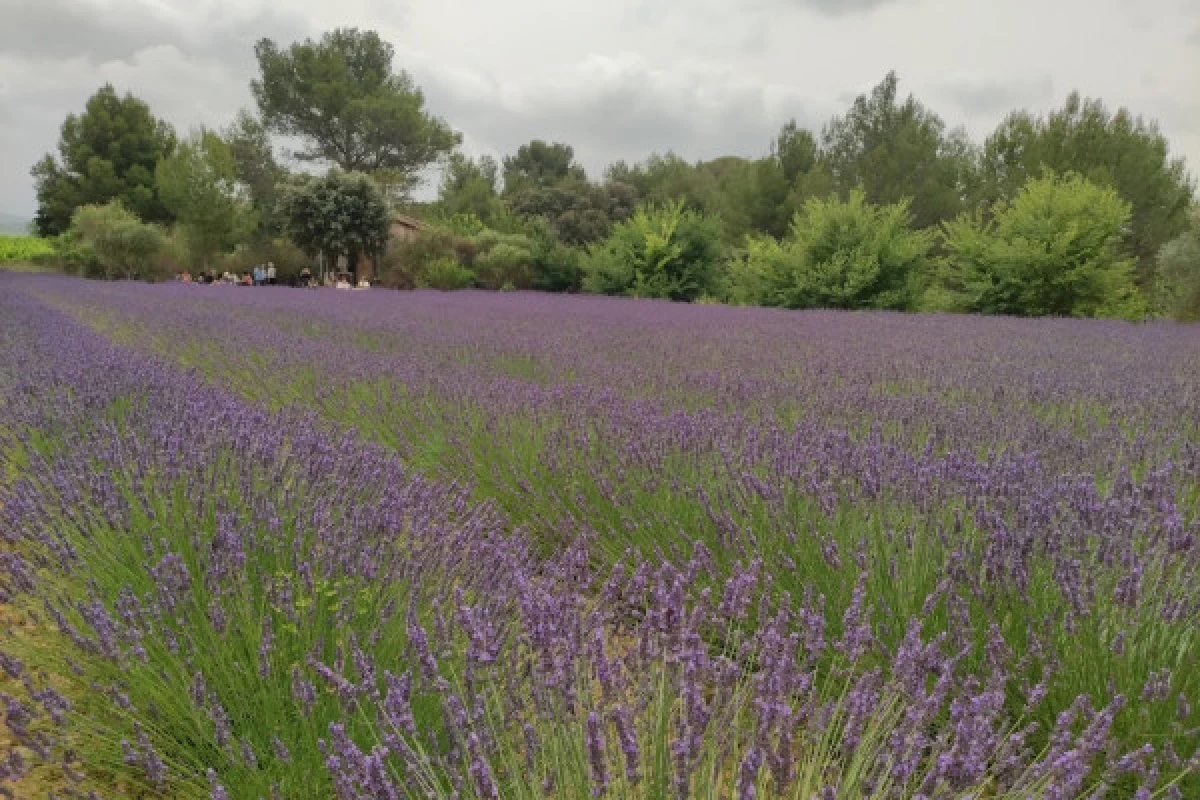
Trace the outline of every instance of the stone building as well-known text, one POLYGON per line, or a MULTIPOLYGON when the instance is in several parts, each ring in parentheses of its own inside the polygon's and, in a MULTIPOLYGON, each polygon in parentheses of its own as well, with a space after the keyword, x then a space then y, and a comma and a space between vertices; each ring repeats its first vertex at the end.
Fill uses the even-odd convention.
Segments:
MULTIPOLYGON (((424 226, 420 220, 404 214, 394 213, 391 218, 390 240, 405 240, 413 238, 424 226)), ((376 271, 373 259, 364 254, 360 254, 355 272, 355 281, 365 280, 374 284, 376 271)))

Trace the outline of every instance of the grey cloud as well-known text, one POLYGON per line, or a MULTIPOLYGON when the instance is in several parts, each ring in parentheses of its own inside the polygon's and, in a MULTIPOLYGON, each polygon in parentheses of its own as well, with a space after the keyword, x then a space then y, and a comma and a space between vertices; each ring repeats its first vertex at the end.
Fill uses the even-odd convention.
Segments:
POLYGON ((308 31, 308 25, 301 16, 266 5, 225 2, 194 2, 185 7, 171 7, 142 0, 125 0, 99 5, 93 0, 15 0, 15 6, 5 10, 5 26, 0 29, 0 53, 36 62, 84 59, 94 65, 115 62, 133 63, 134 55, 150 47, 171 46, 190 56, 243 62, 252 59, 252 43, 262 35, 293 37, 308 31))
POLYGON ((1055 98, 1049 77, 1162 120, 1176 152, 1200 156, 1200 124, 1190 103, 1196 83, 1181 65, 1200 43, 1192 0, 1166 0, 1153 28, 1137 27, 1121 12, 1128 0, 1097 0, 1097 13, 1084 18, 1051 15, 1034 31, 1024 23, 1046 0, 962 0, 952 4, 902 0, 612 0, 604 4, 516 0, 502 6, 482 0, 448 0, 443 3, 371 0, 0 0, 0 210, 30 214, 35 206, 28 166, 55 146, 60 123, 106 81, 140 96, 181 131, 201 123, 220 126, 251 101, 248 85, 255 72, 252 43, 264 35, 284 44, 341 24, 377 29, 397 46, 397 63, 410 69, 427 94, 431 108, 464 133, 468 152, 504 155, 532 137, 568 140, 593 175, 614 158, 633 160, 670 149, 689 159, 764 154, 779 125, 791 117, 814 131, 895 67, 904 93, 913 92, 953 126, 963 122, 978 138, 1012 107, 1046 108, 1055 98), (1119 48, 1141 67, 1132 73, 1110 57, 1119 48), (1085 41, 1112 40, 1115 48, 1088 48, 1085 41))
POLYGON ((218 126, 230 119, 238 107, 251 103, 248 84, 255 70, 252 44, 263 35, 287 42, 313 33, 309 21, 291 11, 276 11, 263 0, 189 0, 188 4, 127 0, 19 0, 5 11, 5 25, 0 28, 0 179, 0 210, 31 210, 34 196, 28 168, 45 153, 54 151, 60 127, 67 114, 80 111, 89 96, 103 83, 112 83, 120 92, 130 91, 148 102, 153 112, 183 131, 200 124, 218 126))
POLYGON ((592 57, 536 85, 509 86, 476 73, 442 71, 433 64, 414 70, 433 110, 446 118, 482 151, 507 154, 534 137, 569 142, 591 174, 596 175, 613 159, 639 160, 655 152, 673 151, 690 160, 728 155, 758 156, 765 153, 773 136, 787 119, 795 117, 801 125, 819 124, 821 114, 795 90, 788 87, 765 87, 732 74, 682 68, 671 71, 654 70, 634 56, 592 57))
POLYGON ((941 83, 934 87, 933 93, 940 98, 944 98, 969 114, 988 115, 1007 112, 1017 108, 1040 105, 1052 97, 1054 92, 1054 83, 1050 76, 1043 75, 1034 77, 1005 79, 995 78, 962 78, 941 83))
POLYGON ((843 16, 872 11, 883 6, 903 1, 901 0, 789 0, 794 4, 812 9, 821 13, 832 16, 843 16))
POLYGON ((115 60, 126 60, 142 48, 175 40, 176 32, 162 14, 153 7, 142 7, 128 3, 102 9, 85 0, 15 0, 15 5, 6 9, 4 15, 6 24, 0 28, 0 52, 34 60, 60 60, 81 57, 100 63, 115 60))

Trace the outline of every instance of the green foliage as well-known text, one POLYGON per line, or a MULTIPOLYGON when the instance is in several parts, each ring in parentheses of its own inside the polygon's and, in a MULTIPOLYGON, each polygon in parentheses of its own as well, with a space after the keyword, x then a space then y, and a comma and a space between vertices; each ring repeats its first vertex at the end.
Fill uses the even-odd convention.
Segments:
POLYGON ((753 160, 727 157, 697 164, 696 170, 712 175, 716 187, 715 206, 725 225, 726 240, 731 243, 741 242, 747 234, 764 233, 778 237, 785 234, 796 209, 818 188, 821 194, 828 194, 833 188, 826 182, 815 181, 814 176, 818 168, 818 146, 815 138, 809 131, 799 128, 793 119, 783 126, 773 143, 769 157, 753 160))
POLYGON ((514 289, 526 289, 532 287, 534 266, 533 243, 528 236, 520 234, 505 234, 490 230, 485 230, 472 238, 478 252, 474 257, 471 266, 480 286, 489 289, 499 289, 507 286, 514 289))
POLYGON ((1159 281, 1159 290, 1163 306, 1167 313, 1178 320, 1191 322, 1200 321, 1200 207, 1194 207, 1191 216, 1191 228, 1162 247, 1159 254, 1157 269, 1159 281))
POLYGON ((0 235, 0 263, 21 262, 32 263, 44 260, 55 255, 56 251, 50 240, 34 236, 20 236, 0 235))
POLYGON ((51 236, 67 231, 76 208, 90 204, 104 204, 115 198, 145 221, 169 222, 170 213, 160 200, 155 187, 155 168, 158 161, 171 153, 175 145, 175 136, 170 126, 154 117, 146 104, 129 93, 120 98, 111 85, 105 85, 89 99, 83 114, 70 114, 62 125, 57 158, 48 154, 32 168, 38 201, 35 225, 40 235, 51 236))
POLYGON ((246 110, 241 110, 231 125, 223 131, 222 138, 228 146, 233 160, 236 179, 248 194, 253 212, 251 228, 248 232, 251 237, 270 237, 279 235, 283 229, 283 222, 276 208, 282 186, 287 177, 287 171, 276 160, 267 129, 260 119, 246 110))
POLYGON ((782 245, 774 237, 760 235, 749 237, 746 241, 744 250, 731 258, 727 265, 723 298, 728 303, 736 305, 752 305, 767 306, 773 304, 776 271, 784 258, 782 245))
POLYGON ((560 292, 574 292, 582 289, 583 271, 583 252, 580 248, 571 246, 561 241, 549 226, 541 224, 533 226, 531 235, 532 245, 533 271, 532 288, 543 291, 560 292))
POLYGON ((471 237, 481 233, 488 229, 484 222, 473 213, 457 213, 447 216, 443 215, 436 218, 435 223, 458 236, 471 237))
POLYGON ((508 205, 513 214, 525 220, 543 219, 559 238, 566 243, 578 245, 599 241, 608 235, 614 223, 627 219, 633 212, 636 205, 636 192, 631 186, 619 183, 594 184, 578 179, 571 179, 562 183, 547 187, 532 186, 520 189, 508 196, 508 205))
POLYGON ((179 144, 171 155, 159 162, 156 173, 159 191, 165 205, 176 217, 197 266, 206 267, 212 257, 233 245, 238 217, 237 167, 231 147, 214 132, 201 129, 179 144))
POLYGON ((632 166, 617 161, 605 172, 608 182, 632 186, 635 195, 647 204, 660 205, 682 199, 685 208, 721 217, 726 243, 737 244, 748 234, 767 233, 777 236, 785 233, 794 210, 808 197, 833 191, 830 180, 815 178, 824 169, 817 159, 818 151, 815 137, 792 121, 783 126, 768 157, 755 160, 727 157, 692 164, 672 153, 651 156, 645 163, 632 166))
POLYGON ((507 212, 497 190, 498 166, 495 160, 488 156, 473 160, 459 153, 454 153, 449 158, 439 192, 439 203, 444 214, 451 215, 473 215, 484 225, 491 224, 507 212))
POLYGON ((952 217, 962 209, 975 167, 975 150, 961 131, 946 135, 943 121, 911 96, 901 103, 897 101, 898 77, 892 72, 868 95, 860 95, 845 116, 832 119, 823 132, 823 158, 830 172, 833 185, 843 196, 856 188, 863 188, 867 201, 877 204, 893 204, 910 197, 914 226, 925 228, 952 217))
POLYGON ((542 140, 535 140, 519 147, 517 153, 504 159, 504 190, 507 195, 526 189, 551 187, 567 181, 586 182, 587 178, 583 168, 574 161, 574 150, 570 145, 563 143, 548 143, 542 140))
POLYGON ((1130 220, 1130 206, 1112 189, 1100 186, 1075 173, 1061 178, 1050 176, 1029 181, 1010 204, 1000 204, 992 224, 982 224, 978 216, 963 215, 943 226, 948 285, 967 294, 970 310, 991 313, 1036 316, 1136 316, 1140 310, 1132 281, 1132 261, 1121 254, 1121 240, 1130 220))
POLYGON ((422 267, 416 274, 415 279, 416 288, 427 288, 443 290, 452 290, 468 288, 474 283, 475 277, 473 272, 462 265, 456 258, 445 256, 435 259, 422 267))
POLYGON ((161 228, 143 222, 132 212, 123 207, 119 201, 114 200, 104 205, 90 205, 79 208, 72 218, 71 235, 81 248, 87 248, 80 253, 81 264, 87 271, 84 275, 91 277, 151 280, 165 277, 157 268, 156 257, 164 246, 165 238, 161 228))
POLYGON ((305 266, 312 268, 312 259, 288 239, 281 237, 270 239, 256 239, 237 248, 222 259, 218 265, 218 270, 239 273, 249 272, 254 266, 270 262, 276 267, 278 279, 283 281, 292 276, 298 275, 305 266))
POLYGON ((262 39, 254 46, 261 76, 251 86, 267 130, 303 139, 308 146, 294 155, 303 160, 331 163, 346 171, 389 171, 388 180, 401 194, 417 185, 420 171, 451 151, 462 138, 443 121, 426 113, 424 95, 406 72, 393 70, 394 48, 373 32, 347 28, 326 33, 318 43, 309 38, 282 51, 269 39, 262 39))
POLYGON ((717 181, 713 172, 698 168, 673 153, 662 155, 653 155, 643 164, 630 166, 622 162, 615 163, 605 172, 608 182, 625 184, 633 187, 639 200, 649 206, 663 206, 680 199, 687 209, 708 214, 716 214, 721 205, 717 181))
POLYGON ((748 242, 746 258, 731 268, 728 295, 733 302, 799 308, 880 309, 908 309, 914 302, 917 283, 933 242, 928 232, 912 230, 907 201, 879 207, 867 202, 863 191, 854 191, 846 202, 835 198, 809 200, 794 219, 788 236, 781 243, 767 237, 748 242))
POLYGON ((1146 289, 1153 284, 1155 259, 1163 245, 1186 230, 1188 211, 1196 190, 1181 158, 1171 158, 1168 143, 1154 122, 1146 122, 1122 108, 1112 115, 1099 99, 1081 99, 1078 93, 1071 93, 1062 109, 1040 118, 1023 111, 1011 114, 986 141, 982 161, 983 180, 990 195, 1010 200, 1031 177, 1040 177, 1046 168, 1058 173, 1074 172, 1099 185, 1113 187, 1131 206, 1130 225, 1123 238, 1128 251, 1138 260, 1138 281, 1146 289))
POLYGON ((720 267, 723 255, 719 219, 685 209, 681 200, 661 207, 642 207, 632 218, 616 225, 606 240, 590 249, 583 265, 584 273, 583 288, 590 292, 691 301, 703 295, 714 293, 720 280, 720 267))
POLYGON ((471 262, 477 253, 477 246, 470 235, 462 235, 445 227, 429 225, 410 237, 392 239, 380 263, 377 278, 382 285, 389 288, 410 289, 425 284, 424 276, 433 271, 445 271, 444 265, 435 268, 435 262, 453 261, 462 266, 471 262))
POLYGON ((323 177, 295 183, 283 194, 281 205, 289 237, 302 250, 312 255, 324 254, 330 264, 335 263, 339 255, 346 255, 350 264, 357 264, 359 254, 377 257, 385 248, 390 232, 390 214, 387 202, 376 184, 366 175, 333 170, 323 177))
POLYGON ((772 145, 772 160, 777 164, 785 183, 793 186, 797 180, 814 169, 817 164, 818 154, 818 146, 813 133, 798 127, 794 119, 784 125, 772 145))

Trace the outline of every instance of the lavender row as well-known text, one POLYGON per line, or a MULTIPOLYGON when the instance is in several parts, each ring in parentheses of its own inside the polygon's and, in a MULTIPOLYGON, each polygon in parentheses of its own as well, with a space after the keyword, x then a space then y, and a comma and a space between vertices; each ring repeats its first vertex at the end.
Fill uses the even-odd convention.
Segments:
MULTIPOLYGON (((585 385, 462 376, 376 372, 373 393, 338 392, 334 382, 381 367, 368 348, 291 338, 248 352, 293 367, 321 351, 329 375, 313 375, 320 410, 351 398, 365 430, 383 438, 374 414, 430 413, 457 385, 463 405, 439 410, 467 446, 472 425, 497 450, 539 433, 540 447, 493 464, 498 481, 546 510, 535 522, 556 532, 561 546, 535 556, 545 542, 465 489, 417 478, 395 454, 294 410, 272 416, 161 361, 116 348, 30 298, 33 292, 71 307, 166 326, 165 317, 41 283, 6 296, 0 384, 13 409, 4 449, 17 481, 4 491, 5 586, 21 604, 35 598, 64 640, 4 665, 28 686, 25 700, 6 699, 8 725, 23 727, 30 753, 81 752, 84 783, 117 768, 171 796, 397 797, 650 796, 1082 796, 1110 786, 1110 796, 1193 791, 1196 686, 1186 667, 1196 652, 1195 460, 1185 423, 1146 446, 1133 471, 1074 475, 1018 451, 980 459, 966 448, 914 447, 883 430, 860 436, 811 420, 789 429, 720 412, 669 412, 670 392, 642 401, 585 385), (1066 646, 1099 635, 1100 678, 1081 695, 1066 646), (30 665, 60 668, 78 691, 51 692, 33 675, 30 665), (905 570, 911 608, 899 609, 885 587, 890 569, 905 570), (1024 630, 1004 615, 1040 602, 1047 616, 1024 630), (75 713, 83 695, 106 697, 103 713, 75 713), (58 741, 43 731, 59 717, 67 724, 58 741)), ((219 329, 274 335, 260 318, 217 311, 194 335, 237 364, 219 329)), ((416 438, 389 441, 414 456, 416 438)))
MULTIPOLYGON (((827 595, 833 624, 849 602, 854 569, 866 569, 886 643, 896 645, 904 621, 950 581, 970 600, 953 630, 978 645, 994 621, 1012 646, 1026 653, 1026 632, 1036 627, 1066 677, 1064 692, 1137 689, 1160 669, 1173 669, 1179 692, 1200 693, 1200 681, 1185 665, 1200 658, 1200 644, 1186 631, 1200 612, 1196 577, 1200 448, 1197 437, 1197 338, 1189 327, 881 315, 793 314, 575 298, 483 294, 335 296, 287 291, 201 295, 186 287, 140 287, 134 292, 65 282, 37 287, 83 315, 101 314, 113 332, 137 326, 137 345, 158 348, 259 401, 306 403, 396 449, 408 461, 453 477, 468 476, 551 552, 580 527, 596 531, 593 555, 606 568, 627 550, 679 560, 700 540, 714 553, 713 581, 728 578, 736 564, 760 560, 779 587, 797 594, 810 585, 827 595), (1124 639, 1144 643, 1136 666, 1118 669, 1113 646, 1124 639), (728 407, 715 397, 742 391, 746 402, 728 407), (913 375, 941 390, 912 391, 913 375), (906 394, 888 393, 901 376, 910 383, 906 394), (800 358, 779 344, 804 343, 800 358), (948 394, 962 399, 957 411, 945 405, 948 394)), ((1155 732, 1167 715, 1140 715, 1139 732, 1155 732)))

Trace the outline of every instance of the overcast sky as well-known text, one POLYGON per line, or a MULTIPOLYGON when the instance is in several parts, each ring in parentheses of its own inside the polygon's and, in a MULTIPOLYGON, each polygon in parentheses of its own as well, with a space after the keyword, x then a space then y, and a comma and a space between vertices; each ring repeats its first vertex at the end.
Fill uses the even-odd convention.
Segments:
POLYGON ((952 126, 963 124, 979 141, 1014 106, 1044 111, 1059 105, 1072 88, 1155 119, 1196 175, 1200 161, 1200 0, 551 0, 0 0, 0 211, 30 216, 36 204, 28 167, 55 146, 61 121, 104 82, 132 91, 183 132, 197 124, 222 125, 252 100, 247 86, 254 74, 253 43, 264 35, 284 44, 342 25, 376 29, 397 48, 397 66, 409 70, 426 92, 429 107, 463 133, 468 153, 501 156, 532 138, 567 141, 594 176, 613 159, 637 160, 671 148, 688 159, 764 154, 777 127, 791 117, 814 130, 894 68, 904 93, 913 92, 952 126))

